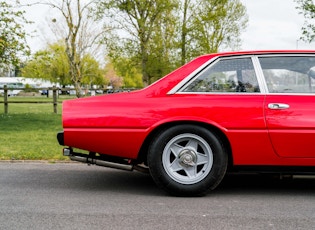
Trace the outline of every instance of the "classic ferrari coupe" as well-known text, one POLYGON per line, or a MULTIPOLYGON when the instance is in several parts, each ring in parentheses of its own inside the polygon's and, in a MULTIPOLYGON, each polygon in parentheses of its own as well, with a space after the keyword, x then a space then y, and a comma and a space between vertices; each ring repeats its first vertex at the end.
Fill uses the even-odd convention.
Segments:
POLYGON ((139 170, 149 172, 157 185, 173 195, 180 196, 202 196, 217 187, 227 172, 253 171, 258 172, 274 172, 287 174, 306 173, 315 173, 315 51, 294 51, 250 51, 218 53, 201 56, 195 59, 142 90, 75 99, 63 102, 62 120, 63 124, 63 131, 57 134, 58 143, 64 147, 63 154, 69 156, 71 160, 126 170, 139 170))

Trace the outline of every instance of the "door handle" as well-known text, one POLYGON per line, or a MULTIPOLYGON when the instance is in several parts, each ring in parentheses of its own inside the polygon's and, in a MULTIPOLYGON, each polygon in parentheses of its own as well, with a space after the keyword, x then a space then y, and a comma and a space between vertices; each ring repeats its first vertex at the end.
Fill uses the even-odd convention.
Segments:
POLYGON ((276 110, 287 109, 291 107, 287 104, 281 103, 269 103, 268 106, 269 110, 270 109, 276 110))

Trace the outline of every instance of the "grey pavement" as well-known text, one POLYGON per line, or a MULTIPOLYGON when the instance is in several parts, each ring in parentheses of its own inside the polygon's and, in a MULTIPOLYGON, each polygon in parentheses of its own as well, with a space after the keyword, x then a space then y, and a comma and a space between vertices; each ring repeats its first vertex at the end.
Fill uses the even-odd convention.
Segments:
POLYGON ((257 176, 228 176, 218 189, 204 197, 190 198, 181 198, 169 196, 156 187, 150 176, 137 172, 129 172, 81 164, 51 164, 43 162, 15 163, 1 162, 0 167, 0 230, 27 229, 118 229, 240 229, 287 229, 315 229, 315 178, 308 179, 302 178, 281 181, 274 179, 257 176))

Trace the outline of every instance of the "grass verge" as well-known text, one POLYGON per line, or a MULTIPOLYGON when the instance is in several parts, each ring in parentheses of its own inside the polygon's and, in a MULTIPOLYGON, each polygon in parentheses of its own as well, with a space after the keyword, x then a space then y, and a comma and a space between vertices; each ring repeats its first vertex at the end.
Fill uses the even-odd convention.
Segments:
POLYGON ((58 143, 56 137, 57 132, 62 130, 61 111, 61 105, 58 105, 58 114, 51 113, 52 105, 48 104, 10 104, 8 115, 0 112, 0 160, 46 160, 51 161, 64 160, 69 159, 62 155, 61 147, 58 143))

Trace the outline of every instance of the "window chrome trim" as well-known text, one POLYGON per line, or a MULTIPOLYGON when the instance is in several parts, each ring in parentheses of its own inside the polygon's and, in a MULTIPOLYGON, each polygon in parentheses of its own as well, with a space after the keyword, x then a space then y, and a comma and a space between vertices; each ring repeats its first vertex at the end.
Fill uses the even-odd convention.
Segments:
POLYGON ((259 61, 258 56, 254 55, 253 57, 252 55, 252 60, 254 67, 255 72, 258 82, 258 84, 260 89, 260 93, 265 94, 269 93, 268 92, 268 89, 267 85, 262 69, 259 61))
POLYGON ((175 94, 181 94, 185 95, 183 94, 191 95, 195 94, 202 95, 262 95, 262 93, 260 92, 186 92, 180 91, 175 94))
POLYGON ((268 95, 277 96, 275 95, 281 96, 279 95, 284 96, 315 96, 315 93, 267 93, 267 95, 268 95))

